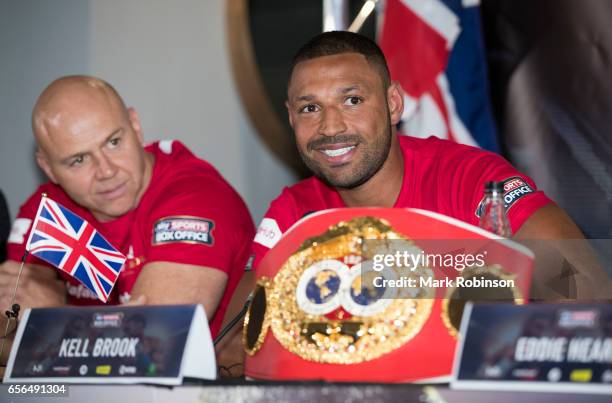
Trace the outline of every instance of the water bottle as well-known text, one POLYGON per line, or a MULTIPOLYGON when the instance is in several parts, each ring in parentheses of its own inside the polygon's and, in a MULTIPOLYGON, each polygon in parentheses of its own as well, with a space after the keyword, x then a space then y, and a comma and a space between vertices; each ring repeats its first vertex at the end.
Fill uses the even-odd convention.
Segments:
POLYGON ((498 235, 508 238, 512 235, 511 229, 505 212, 503 196, 503 182, 485 182, 485 197, 483 209, 479 224, 481 228, 498 235))

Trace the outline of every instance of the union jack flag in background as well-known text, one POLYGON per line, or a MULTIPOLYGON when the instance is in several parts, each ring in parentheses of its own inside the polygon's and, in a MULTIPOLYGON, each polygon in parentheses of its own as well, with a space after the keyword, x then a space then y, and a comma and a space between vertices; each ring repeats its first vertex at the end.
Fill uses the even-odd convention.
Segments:
POLYGON ((31 254, 45 261, 62 270, 78 280, 85 286, 97 295, 100 300, 107 302, 110 293, 127 258, 114 248, 92 225, 63 206, 47 197, 42 197, 26 248, 31 254))
POLYGON ((401 132, 414 137, 428 137, 432 135, 462 143, 481 147, 499 153, 499 147, 488 94, 488 81, 480 21, 479 0, 386 0, 383 26, 381 30, 379 43, 386 57, 392 79, 399 81, 405 93, 401 132))

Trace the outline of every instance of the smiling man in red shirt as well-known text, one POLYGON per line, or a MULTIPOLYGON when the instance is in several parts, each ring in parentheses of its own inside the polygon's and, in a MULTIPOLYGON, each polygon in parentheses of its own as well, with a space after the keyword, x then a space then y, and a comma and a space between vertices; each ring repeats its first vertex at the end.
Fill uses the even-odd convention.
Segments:
MULTIPOLYGON (((583 235, 568 215, 537 188, 532 180, 518 171, 498 155, 475 148, 432 137, 425 139, 397 135, 396 129, 403 112, 403 97, 399 85, 391 81, 384 56, 376 44, 363 36, 348 32, 327 32, 313 38, 299 50, 293 61, 286 105, 300 155, 315 176, 285 189, 271 204, 257 231, 253 247, 253 267, 257 267, 265 254, 295 222, 309 213, 330 208, 375 206, 379 207, 418 208, 438 212, 477 226, 485 181, 504 181, 506 210, 515 237, 527 239, 582 239, 583 235)), ((607 283, 606 275, 598 267, 588 268, 582 266, 573 275, 579 295, 596 295, 596 285, 607 283)), ((545 270, 535 273, 535 279, 543 284, 560 275, 552 264, 551 271, 545 270)))

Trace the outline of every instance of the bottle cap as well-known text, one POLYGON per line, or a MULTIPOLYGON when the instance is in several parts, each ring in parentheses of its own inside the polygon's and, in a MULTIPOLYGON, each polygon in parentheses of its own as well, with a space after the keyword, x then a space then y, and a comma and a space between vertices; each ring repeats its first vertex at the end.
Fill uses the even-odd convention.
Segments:
POLYGON ((503 192, 503 182, 498 182, 490 181, 485 183, 485 192, 503 192))

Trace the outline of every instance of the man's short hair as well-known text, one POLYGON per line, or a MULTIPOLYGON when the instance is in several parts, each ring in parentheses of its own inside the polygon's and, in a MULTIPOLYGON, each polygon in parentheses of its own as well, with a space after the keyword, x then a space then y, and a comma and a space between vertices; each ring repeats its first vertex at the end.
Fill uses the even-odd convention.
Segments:
POLYGON ((301 62, 320 57, 348 53, 357 53, 363 55, 371 66, 377 70, 382 81, 384 89, 388 88, 390 84, 390 76, 388 68, 383 52, 375 42, 364 36, 347 31, 330 31, 317 35, 299 49, 293 59, 290 72, 291 77, 296 65, 301 62))

